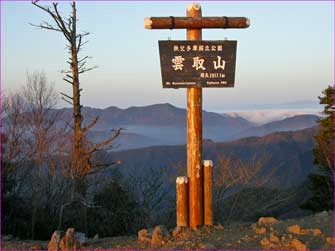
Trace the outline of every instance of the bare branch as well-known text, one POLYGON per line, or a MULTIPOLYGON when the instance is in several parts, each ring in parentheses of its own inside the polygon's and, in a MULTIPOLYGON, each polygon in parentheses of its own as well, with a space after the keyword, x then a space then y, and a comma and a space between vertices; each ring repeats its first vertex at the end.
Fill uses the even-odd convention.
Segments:
POLYGON ((79 51, 84 45, 88 43, 88 41, 86 41, 82 42, 81 39, 81 35, 79 39, 80 39, 80 40, 79 44, 78 42, 77 53, 79 53, 79 51))
POLYGON ((83 128, 82 129, 82 130, 84 134, 88 132, 98 121, 99 120, 99 116, 96 116, 94 120, 87 126, 83 128))
POLYGON ((83 36, 79 35, 79 39, 76 51, 78 55, 78 53, 82 44, 82 37, 83 36))
POLYGON ((62 79, 67 82, 72 85, 73 85, 73 82, 65 78, 62 79))
POLYGON ((99 172, 103 171, 103 169, 113 166, 117 165, 121 165, 123 163, 120 161, 116 161, 114 162, 97 164, 93 164, 92 167, 93 169, 91 171, 87 172, 87 175, 91 175, 96 173, 99 172))
POLYGON ((68 121, 64 120, 62 120, 66 125, 67 126, 71 128, 73 131, 74 128, 68 121))
MULTIPOLYGON (((57 17, 55 19, 56 22, 58 20, 66 38, 70 41, 71 35, 71 33, 74 31, 68 30, 67 29, 64 23, 63 19, 60 14, 59 15, 58 9, 57 7, 58 3, 53 3, 54 9, 57 15, 57 17)), ((58 22, 57 23, 58 25, 58 22)))
POLYGON ((63 100, 73 106, 73 103, 67 100, 63 97, 61 97, 62 99, 63 100))
POLYGON ((71 75, 67 74, 66 73, 66 77, 67 77, 73 80, 73 77, 71 75))
POLYGON ((49 13, 51 12, 49 8, 36 4, 40 1, 32 1, 32 4, 46 12, 49 13))
POLYGON ((92 58, 88 56, 85 56, 85 57, 78 60, 78 63, 80 63, 86 60, 87 59, 92 58))
POLYGON ((66 28, 64 24, 61 16, 59 15, 57 7, 57 3, 53 3, 55 13, 50 10, 49 8, 42 6, 36 3, 39 1, 33 1, 32 4, 44 11, 48 13, 53 19, 59 28, 59 30, 61 30, 63 34, 68 41, 70 41, 69 31, 66 28))
POLYGON ((69 16, 67 24, 69 30, 71 30, 72 24, 72 20, 69 16))
POLYGON ((123 129, 124 131, 124 128, 121 128, 117 129, 113 129, 114 135, 110 138, 109 139, 98 144, 89 149, 88 153, 92 153, 98 150, 99 149, 101 149, 106 146, 112 143, 120 134, 123 129))
POLYGON ((90 34, 89 32, 84 32, 82 33, 77 35, 76 37, 78 38, 80 36, 84 37, 90 34))
POLYGON ((80 63, 79 64, 79 69, 82 69, 85 65, 87 62, 88 61, 84 61, 80 63))
POLYGON ((46 22, 43 26, 43 24, 37 25, 30 23, 29 23, 30 25, 38 28, 44 29, 51 30, 59 32, 64 32, 60 29, 56 28, 51 25, 47 23, 46 22))
MULTIPOLYGON (((72 73, 71 69, 67 70, 61 70, 61 73, 68 74, 68 73, 72 73)), ((67 74, 66 76, 68 76, 67 74)))
POLYGON ((65 97, 70 99, 73 100, 73 97, 70 96, 62 92, 59 93, 64 96, 65 96, 65 97))
POLYGON ((98 68, 98 66, 92 66, 94 67, 86 68, 85 68, 79 71, 79 74, 81 74, 92 70, 98 68))

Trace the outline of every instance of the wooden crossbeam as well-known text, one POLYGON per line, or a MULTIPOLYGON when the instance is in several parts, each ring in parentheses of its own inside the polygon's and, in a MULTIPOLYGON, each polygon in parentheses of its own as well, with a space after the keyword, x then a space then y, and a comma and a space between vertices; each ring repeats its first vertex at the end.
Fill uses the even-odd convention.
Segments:
POLYGON ((224 17, 226 16, 220 17, 174 17, 149 17, 144 20, 144 25, 145 29, 232 29, 230 28, 239 29, 248 28, 250 24, 250 19, 243 17, 224 17))

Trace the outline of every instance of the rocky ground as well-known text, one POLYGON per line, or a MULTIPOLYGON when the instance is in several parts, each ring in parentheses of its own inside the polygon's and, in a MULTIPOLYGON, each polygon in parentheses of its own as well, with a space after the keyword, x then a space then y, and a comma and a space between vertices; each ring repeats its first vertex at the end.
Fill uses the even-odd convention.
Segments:
MULTIPOLYGON (((107 249, 124 250, 135 249, 186 250, 204 249, 211 250, 215 249, 226 250, 334 250, 334 229, 333 212, 324 212, 315 215, 302 218, 279 221, 273 218, 261 218, 255 223, 236 223, 224 226, 218 225, 211 227, 202 227, 196 230, 182 229, 180 228, 168 231, 164 227, 159 226, 154 229, 141 230, 137 236, 129 236, 94 239, 89 239, 82 249, 87 250, 100 250, 107 249)), ((2 250, 26 250, 47 249, 48 242, 37 241, 9 240, 8 236, 4 236, 2 242, 2 250)))

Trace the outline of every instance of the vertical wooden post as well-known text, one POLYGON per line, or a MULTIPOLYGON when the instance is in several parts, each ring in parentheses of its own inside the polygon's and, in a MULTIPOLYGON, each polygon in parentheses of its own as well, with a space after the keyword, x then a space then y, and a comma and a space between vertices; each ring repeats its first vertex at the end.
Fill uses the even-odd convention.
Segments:
POLYGON ((189 186, 188 179, 186 176, 180 176, 182 177, 177 177, 176 182, 176 208, 177 226, 182 227, 187 227, 189 224, 189 204, 188 206, 189 201, 188 200, 189 194, 188 184, 189 186))
MULTIPOLYGON (((189 221, 190 227, 195 228, 198 226, 203 225, 203 179, 202 156, 202 88, 188 88, 187 91, 187 174, 189 178, 189 221)), ((190 4, 187 9, 187 17, 201 17, 201 6, 198 4, 190 4)), ((187 40, 201 40, 202 36, 201 29, 187 29, 187 40)))
POLYGON ((205 160, 204 163, 204 224, 210 226, 214 225, 213 224, 213 197, 212 190, 213 184, 212 186, 213 166, 213 162, 210 160, 205 160))

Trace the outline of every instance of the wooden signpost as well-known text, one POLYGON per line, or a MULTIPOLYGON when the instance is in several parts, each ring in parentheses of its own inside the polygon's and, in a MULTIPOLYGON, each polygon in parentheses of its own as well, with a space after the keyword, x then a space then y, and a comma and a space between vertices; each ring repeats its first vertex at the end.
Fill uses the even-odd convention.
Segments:
MULTIPOLYGON (((189 198, 188 210, 189 216, 189 227, 195 228, 204 224, 204 173, 202 161, 202 87, 230 87, 234 86, 235 61, 236 49, 236 41, 218 41, 214 42, 206 41, 202 41, 202 29, 227 28, 249 28, 249 19, 242 17, 202 17, 200 4, 190 4, 187 8, 187 17, 152 17, 144 19, 144 25, 146 29, 187 29, 187 40, 193 42, 172 41, 160 42, 160 47, 161 55, 166 55, 165 59, 161 57, 163 86, 167 88, 172 88, 187 87, 187 170, 189 198), (184 78, 179 77, 182 73, 185 66, 184 78), (199 50, 199 46, 204 46, 204 51, 199 50), (197 50, 192 49, 196 44, 197 50), (218 45, 222 49, 218 52, 218 45), (170 67, 166 63, 170 60, 170 67), (206 50, 206 45, 211 47, 206 50), (164 54, 164 50, 168 52, 164 54)), ((212 224, 212 212, 207 212, 206 213, 206 224, 212 224)), ((210 199, 206 204, 211 211, 212 203, 210 199)), ((210 185, 206 187, 206 194, 212 194, 207 190, 212 188, 210 185)), ((211 179, 211 171, 208 176, 206 180, 211 179)))

